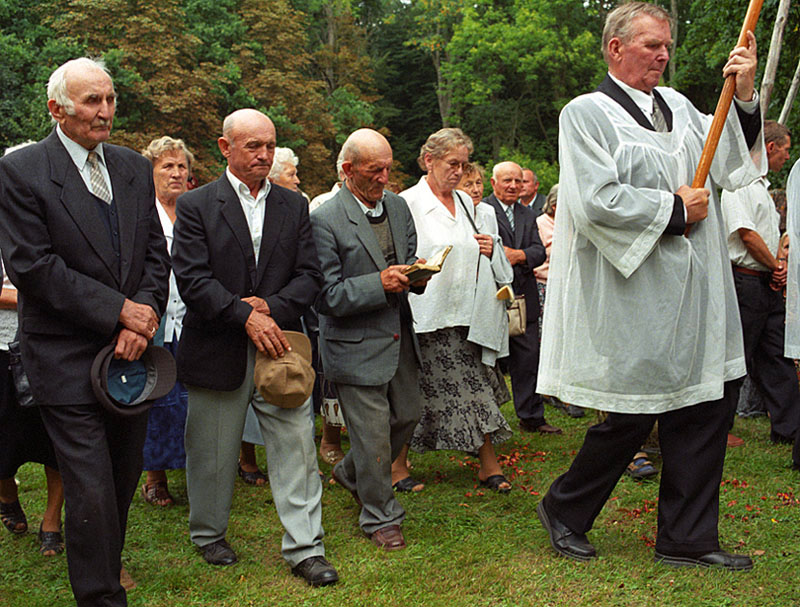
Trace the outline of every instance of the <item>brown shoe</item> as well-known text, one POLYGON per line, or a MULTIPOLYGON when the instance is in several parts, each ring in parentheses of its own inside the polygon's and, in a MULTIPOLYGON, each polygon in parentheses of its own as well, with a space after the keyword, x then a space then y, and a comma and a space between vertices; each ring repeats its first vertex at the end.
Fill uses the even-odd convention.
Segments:
POLYGON ((406 548, 406 543, 403 536, 400 525, 396 524, 381 528, 371 534, 370 538, 374 544, 388 551, 400 550, 406 548))
POLYGON ((558 434, 558 435, 562 434, 562 429, 551 425, 546 423, 537 426, 535 430, 541 434, 558 434))

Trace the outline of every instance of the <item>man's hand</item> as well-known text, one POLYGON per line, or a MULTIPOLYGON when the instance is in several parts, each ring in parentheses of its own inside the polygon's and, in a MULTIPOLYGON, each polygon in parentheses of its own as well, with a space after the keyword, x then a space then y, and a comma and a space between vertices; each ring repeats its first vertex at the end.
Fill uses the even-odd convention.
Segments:
POLYGON ((398 293, 408 290, 410 286, 408 278, 401 272, 409 266, 407 265, 393 265, 380 272, 380 277, 383 288, 385 292, 398 293))
POLYGON ((480 254, 482 254, 491 259, 493 248, 493 239, 490 235, 482 234, 474 234, 474 238, 478 241, 480 254))
POLYGON ((749 101, 753 100, 754 82, 757 64, 756 43, 755 35, 750 31, 747 31, 747 46, 741 46, 734 48, 729 55, 729 58, 723 69, 723 77, 734 75, 736 80, 735 96, 741 101, 749 101))
POLYGON ((777 259, 777 268, 772 272, 770 286, 776 291, 782 288, 786 285, 788 269, 786 261, 782 259, 777 259))
POLYGON ((256 311, 266 315, 270 315, 270 309, 268 305, 265 300, 259 297, 255 296, 250 296, 241 300, 247 303, 256 311))
POLYGON ((148 339, 142 335, 127 328, 123 328, 118 335, 114 354, 115 358, 131 361, 138 360, 148 346, 148 339))
POLYGON ((694 188, 684 185, 677 190, 676 194, 681 197, 686 211, 686 224, 693 224, 706 218, 708 213, 708 198, 710 194, 709 190, 704 188, 694 188))
POLYGON ((291 346, 282 331, 272 318, 254 309, 250 314, 246 322, 245 327, 248 336, 260 352, 267 354, 274 359, 281 357, 287 351, 291 350, 291 346))
POLYGON ((522 250, 518 249, 514 249, 506 246, 504 246, 504 251, 509 261, 512 266, 527 262, 525 254, 522 250))
POLYGON ((126 328, 145 337, 147 341, 154 336, 159 326, 159 319, 155 312, 149 305, 136 303, 131 300, 126 298, 119 315, 119 322, 126 328))

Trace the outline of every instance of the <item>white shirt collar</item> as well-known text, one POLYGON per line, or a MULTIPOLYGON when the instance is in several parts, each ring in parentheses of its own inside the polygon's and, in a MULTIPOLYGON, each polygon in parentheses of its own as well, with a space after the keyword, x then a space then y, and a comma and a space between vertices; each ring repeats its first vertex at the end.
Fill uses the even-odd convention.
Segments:
POLYGON ((618 79, 609 72, 609 77, 625 91, 638 107, 642 110, 646 117, 652 118, 654 98, 653 95, 632 87, 618 79))
POLYGON ((345 182, 343 185, 347 188, 362 210, 368 217, 380 217, 383 213, 383 201, 385 198, 386 192, 384 190, 380 199, 375 204, 374 208, 371 208, 366 205, 347 187, 345 182))
POLYGON ((226 175, 230 183, 240 200, 257 202, 266 198, 271 188, 271 184, 268 179, 265 178, 263 183, 255 199, 254 200, 250 192, 250 188, 239 179, 231 172, 229 167, 226 167, 226 175))
MULTIPOLYGON (((70 138, 64 133, 58 124, 56 130, 57 135, 67 151, 79 171, 83 171, 88 158, 89 150, 85 148, 70 138)), ((101 141, 94 149, 103 164, 107 166, 104 157, 103 143, 101 141)))

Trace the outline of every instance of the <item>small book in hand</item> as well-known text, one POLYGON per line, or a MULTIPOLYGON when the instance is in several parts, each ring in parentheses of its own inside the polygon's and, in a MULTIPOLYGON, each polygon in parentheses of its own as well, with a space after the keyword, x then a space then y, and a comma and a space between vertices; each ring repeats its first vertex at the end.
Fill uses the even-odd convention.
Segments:
POLYGON ((447 256, 452 248, 452 246, 448 246, 435 254, 425 263, 415 263, 406 268, 403 272, 409 279, 410 283, 414 283, 427 278, 441 271, 441 269, 447 256))

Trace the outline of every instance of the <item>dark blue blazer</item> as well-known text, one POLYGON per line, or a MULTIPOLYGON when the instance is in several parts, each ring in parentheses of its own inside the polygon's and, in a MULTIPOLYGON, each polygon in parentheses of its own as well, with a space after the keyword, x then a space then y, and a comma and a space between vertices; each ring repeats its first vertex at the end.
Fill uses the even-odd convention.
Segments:
POLYGON ((300 318, 316 298, 321 286, 321 275, 308 215, 308 203, 301 195, 273 184, 267 197, 259 260, 255 259, 251 236, 241 204, 224 172, 220 179, 179 196, 172 252, 172 261, 180 294, 187 307, 177 356, 178 378, 188 384, 209 389, 228 391, 238 388, 246 376, 248 338, 244 326, 253 308, 241 299, 255 295, 266 300, 274 320, 282 330, 302 330, 300 318))
POLYGON ((525 294, 528 323, 538 322, 538 314, 539 308, 537 287, 533 269, 545 261, 546 253, 539 236, 535 213, 528 207, 515 202, 514 209, 515 228, 513 233, 505 211, 506 206, 492 194, 482 200, 495 208, 499 234, 504 246, 523 250, 527 262, 513 266, 514 276, 512 287, 516 294, 525 294))

